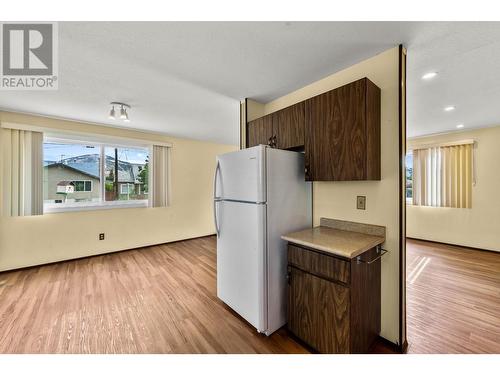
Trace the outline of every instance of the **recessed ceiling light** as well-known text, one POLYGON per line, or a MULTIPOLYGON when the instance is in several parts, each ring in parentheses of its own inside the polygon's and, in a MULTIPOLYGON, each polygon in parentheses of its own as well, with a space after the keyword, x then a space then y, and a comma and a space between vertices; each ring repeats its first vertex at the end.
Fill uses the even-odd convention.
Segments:
POLYGON ((437 76, 438 73, 436 72, 429 72, 425 74, 422 77, 422 79, 427 80, 429 80, 437 76))
POLYGON ((460 124, 456 125, 456 128, 460 128, 458 129, 463 128, 464 128, 464 124, 460 124))
POLYGON ((456 109, 456 107, 452 105, 448 106, 447 105, 444 109, 444 111, 448 112, 452 111, 456 109))

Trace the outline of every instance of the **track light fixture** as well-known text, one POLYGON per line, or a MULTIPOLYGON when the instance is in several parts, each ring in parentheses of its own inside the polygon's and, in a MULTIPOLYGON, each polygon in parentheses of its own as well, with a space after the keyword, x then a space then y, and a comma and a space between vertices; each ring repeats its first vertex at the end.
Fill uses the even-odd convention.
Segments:
POLYGON ((120 113, 119 118, 123 120, 125 122, 130 122, 130 121, 127 110, 131 110, 131 106, 127 104, 119 102, 111 102, 110 105, 111 107, 109 115, 109 118, 115 120, 116 118, 115 106, 120 108, 119 109, 120 113))
POLYGON ((115 118, 115 111, 114 104, 111 109, 109 114, 109 118, 114 120, 115 118))

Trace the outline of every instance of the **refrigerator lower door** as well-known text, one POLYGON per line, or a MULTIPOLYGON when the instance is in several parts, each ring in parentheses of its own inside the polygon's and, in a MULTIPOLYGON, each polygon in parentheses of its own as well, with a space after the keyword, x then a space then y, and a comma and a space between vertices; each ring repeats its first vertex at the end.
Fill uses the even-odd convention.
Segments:
POLYGON ((267 328, 267 321, 266 262, 266 204, 253 204, 230 201, 217 201, 216 207, 220 233, 217 242, 217 296, 252 325, 260 332, 265 332, 267 328))

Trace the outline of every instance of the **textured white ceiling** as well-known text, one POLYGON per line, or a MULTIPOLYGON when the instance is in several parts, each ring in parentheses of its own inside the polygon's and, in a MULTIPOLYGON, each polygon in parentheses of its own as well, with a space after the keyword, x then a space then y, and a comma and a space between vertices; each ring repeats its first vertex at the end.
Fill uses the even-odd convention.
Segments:
POLYGON ((125 22, 105 23, 83 22, 60 22, 59 27, 59 91, 17 92, 0 91, 0 108, 162 132, 171 135, 234 144, 238 143, 239 99, 247 97, 266 102, 326 76, 401 43, 408 47, 408 119, 410 136, 454 130, 457 123, 464 123, 466 128, 500 124, 500 82, 498 68, 500 61, 500 23, 328 22, 211 22, 125 22), (127 124, 107 119, 109 101, 123 101, 132 105, 131 123, 127 124), (424 82, 419 77, 428 70, 436 70, 440 73, 434 81, 424 82), (457 111, 445 114, 443 107, 449 104, 457 105, 457 111))
POLYGON ((416 136, 457 130, 456 124, 464 124, 464 130, 473 128, 500 125, 500 22, 489 23, 469 22, 441 23, 425 24, 414 37, 409 45, 408 55, 407 82, 408 136, 416 136), (437 71, 438 75, 434 79, 427 81, 421 79, 422 74, 431 71, 437 71), (444 106, 455 105, 457 110, 445 113, 444 106))

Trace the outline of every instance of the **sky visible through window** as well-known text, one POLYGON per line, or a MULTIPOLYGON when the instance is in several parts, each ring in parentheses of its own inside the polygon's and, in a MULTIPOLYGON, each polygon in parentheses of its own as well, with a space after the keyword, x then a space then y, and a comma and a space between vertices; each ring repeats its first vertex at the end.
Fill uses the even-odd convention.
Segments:
MULTIPOLYGON (((145 150, 136 149, 130 148, 122 148, 118 147, 118 160, 138 164, 144 164, 146 160, 147 155, 145 150)), ((106 147, 105 152, 106 156, 111 156, 113 159, 115 155, 114 148, 106 147)))
MULTIPOLYGON (((45 143, 44 146, 44 162, 59 162, 62 160, 73 157, 90 154, 99 154, 99 146, 93 146, 77 144, 67 144, 45 143)), ((118 153, 119 160, 126 161, 131 163, 144 164, 147 155, 144 150, 129 148, 119 148, 119 155, 118 153)), ((114 157, 114 149, 110 148, 106 148, 106 155, 114 157)))

